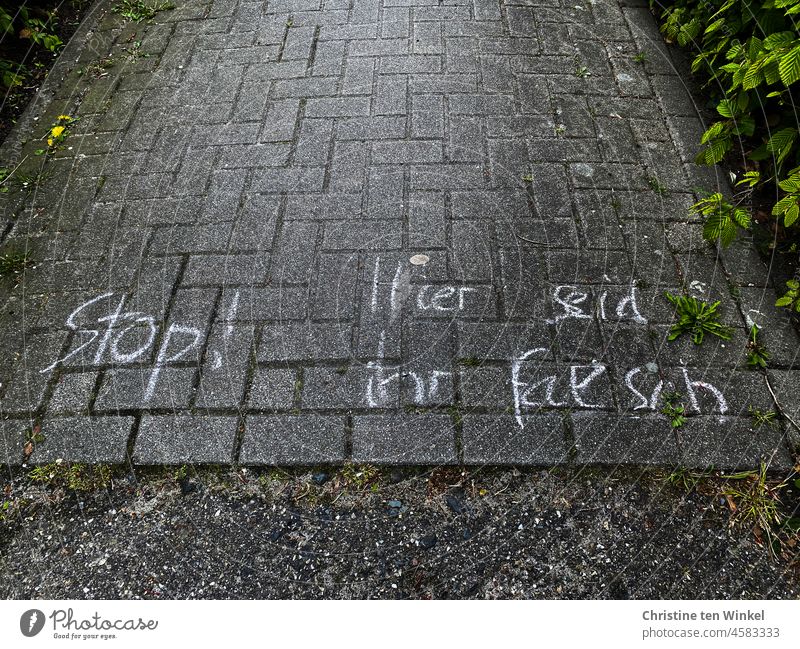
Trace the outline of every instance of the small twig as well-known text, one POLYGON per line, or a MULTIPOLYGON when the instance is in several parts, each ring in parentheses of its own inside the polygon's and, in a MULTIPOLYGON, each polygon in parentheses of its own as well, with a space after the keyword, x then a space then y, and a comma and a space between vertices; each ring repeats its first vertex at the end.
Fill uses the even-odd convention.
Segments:
POLYGON ((310 484, 306 483, 304 492, 295 498, 295 502, 299 501, 307 496, 311 493, 311 488, 310 484))
POLYGON ((783 407, 780 403, 770 383, 768 375, 765 375, 765 382, 770 393, 780 413, 784 417, 800 432, 800 425, 790 416, 785 412, 783 407))
POLYGON ((536 245, 544 245, 540 242, 538 242, 527 238, 515 232, 515 236, 519 239, 526 242, 536 245))
POLYGON ((26 161, 29 156, 26 154, 20 162, 16 165, 12 171, 8 173, 4 179, 0 182, 0 186, 4 185, 8 181, 10 180, 13 175, 22 164, 26 161))
POLYGON ((495 496, 497 496, 509 489, 510 484, 506 484, 503 488, 493 494, 495 496))

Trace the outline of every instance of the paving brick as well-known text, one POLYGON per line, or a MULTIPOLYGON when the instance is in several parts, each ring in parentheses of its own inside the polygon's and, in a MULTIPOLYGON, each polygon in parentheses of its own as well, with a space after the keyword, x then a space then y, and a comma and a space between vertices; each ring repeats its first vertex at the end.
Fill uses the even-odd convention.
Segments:
POLYGON ((312 319, 352 319, 355 314, 355 298, 358 269, 358 257, 350 254, 320 254, 311 309, 312 319))
POLYGON ((375 60, 372 58, 360 58, 356 59, 348 59, 347 63, 341 83, 341 95, 367 95, 371 94, 373 87, 373 81, 375 66, 375 60))
POLYGON ((266 275, 269 257, 262 254, 256 255, 246 254, 244 255, 194 255, 190 256, 182 278, 182 284, 198 286, 241 285, 250 285, 263 282, 266 275))
POLYGON ((12 466, 22 464, 24 457, 25 445, 27 441, 27 430, 30 430, 30 425, 27 420, 5 420, 0 423, 0 461, 7 466, 12 466))
POLYGON ((308 288, 304 286, 290 285, 275 286, 224 288, 216 315, 218 321, 230 323, 297 320, 305 320, 309 311, 308 288))
POLYGON ((0 406, 5 413, 27 413, 35 411, 43 404, 45 393, 51 374, 47 369, 62 357, 60 353, 66 342, 67 333, 62 331, 53 333, 30 336, 23 339, 24 348, 18 351, 18 356, 11 372, 4 384, 5 390, 0 406))
POLYGON ((402 222, 393 220, 378 220, 360 221, 350 220, 348 221, 330 221, 326 223, 322 247, 328 250, 389 250, 396 249, 401 246, 402 228, 402 222))
POLYGON ((44 437, 44 441, 36 445, 30 461, 35 464, 44 464, 61 459, 68 462, 114 464, 123 464, 127 459, 127 444, 134 422, 133 417, 93 417, 82 416, 44 420, 39 433, 44 437))
POLYGON ((372 161, 377 164, 418 163, 430 163, 441 162, 443 158, 443 149, 441 141, 431 140, 412 140, 395 142, 385 141, 377 142, 372 145, 372 161))
POLYGON ((280 208, 281 201, 279 197, 272 195, 250 195, 245 200, 242 208, 234 224, 229 246, 230 251, 266 250, 271 249, 277 226, 278 212, 280 208))
POLYGON ((564 422, 561 415, 553 413, 541 413, 521 416, 522 427, 515 417, 504 415, 483 415, 467 413, 462 419, 464 463, 470 465, 500 464, 550 466, 567 462, 569 448, 566 442, 564 422))
POLYGON ((206 349, 206 356, 200 372, 200 379, 197 389, 196 404, 197 408, 220 409, 238 409, 243 399, 251 357, 253 353, 255 338, 255 329, 248 325, 226 323, 214 326, 210 332, 206 349))
POLYGON ((314 98, 310 99, 306 102, 306 117, 312 117, 323 118, 364 116, 369 114, 369 107, 370 103, 369 98, 363 97, 342 97, 329 99, 314 98))
POLYGON ((260 142, 287 142, 292 140, 294 135, 299 107, 300 103, 298 99, 283 99, 279 100, 270 101, 265 116, 264 126, 261 132, 260 142))
POLYGON ((298 388, 298 376, 296 370, 284 368, 275 369, 269 368, 257 368, 248 394, 248 407, 253 410, 279 411, 291 409, 294 403, 295 392, 298 388))
POLYGON ((73 373, 63 374, 57 382, 48 404, 48 414, 56 415, 71 414, 87 414, 90 402, 94 394, 94 388, 97 381, 98 374, 93 372, 87 373, 73 373))
POLYGON ((431 138, 444 139, 444 98, 440 96, 424 96, 412 96, 412 111, 411 134, 413 138, 431 138))
POLYGON ((771 469, 776 471, 787 470, 793 465, 780 428, 767 425, 756 426, 751 418, 703 417, 688 418, 686 425, 680 428, 680 436, 682 449, 681 464, 688 467, 705 468, 711 465, 720 470, 753 469, 759 468, 762 461, 771 469))
POLYGON ((598 416, 592 413, 576 412, 571 415, 578 461, 582 463, 612 465, 629 464, 673 466, 680 464, 681 455, 674 432, 667 418, 656 416, 626 416, 606 415, 598 416))
POLYGON ((375 88, 375 97, 373 103, 373 113, 376 115, 405 115, 407 112, 407 103, 408 81, 405 76, 380 76, 377 80, 375 88))
POLYGON ((337 137, 341 140, 365 140, 398 139, 405 135, 406 125, 406 116, 376 116, 367 118, 357 117, 340 119, 338 123, 337 137))
POLYGON ((276 415, 272 416, 249 416, 245 423, 245 433, 241 453, 240 462, 245 465, 305 465, 319 463, 337 463, 345 460, 345 417, 308 414, 297 416, 276 415))
POLYGON ((149 252, 151 254, 176 254, 196 252, 212 252, 226 249, 232 228, 230 223, 223 223, 204 226, 176 225, 157 229, 153 237, 149 252))
POLYGON ((95 411, 104 413, 145 409, 179 410, 188 408, 194 392, 195 368, 184 368, 164 367, 157 370, 150 368, 116 368, 106 372, 103 382, 98 390, 95 406, 95 411))
POLYGON ((285 282, 309 282, 314 262, 314 256, 319 229, 318 224, 303 222, 286 222, 283 226, 277 240, 272 257, 272 266, 270 270, 270 279, 281 284, 285 282))
POLYGON ((252 191, 268 193, 281 193, 286 192, 301 193, 317 191, 321 191, 324 183, 324 167, 292 167, 277 169, 266 169, 255 172, 251 185, 252 191))
POLYGON ((303 376, 303 386, 300 406, 313 410, 330 409, 346 410, 376 407, 398 407, 399 383, 399 369, 388 365, 381 369, 362 366, 349 366, 345 364, 337 368, 323 367, 305 368, 303 376))
POLYGON ((313 361, 317 359, 336 360, 348 360, 351 355, 351 326, 335 324, 277 324, 279 325, 265 325, 258 348, 257 357, 259 361, 313 361))
POLYGON ((140 424, 133 452, 133 463, 148 465, 157 464, 228 464, 232 462, 237 425, 237 418, 232 416, 211 416, 205 415, 144 415, 140 424))
POLYGON ((453 464, 457 461, 452 420, 448 415, 420 414, 398 414, 396 415, 365 415, 353 417, 353 460, 357 462, 371 461, 386 464, 426 464, 430 465, 453 464))

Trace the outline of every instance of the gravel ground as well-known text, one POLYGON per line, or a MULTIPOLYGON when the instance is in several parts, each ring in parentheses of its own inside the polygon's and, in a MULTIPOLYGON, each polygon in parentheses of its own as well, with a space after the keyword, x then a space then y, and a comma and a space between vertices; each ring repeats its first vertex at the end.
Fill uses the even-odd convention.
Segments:
POLYGON ((336 471, 248 472, 228 469, 199 471, 116 473, 110 488, 79 492, 66 490, 55 480, 42 485, 21 474, 6 481, 5 496, 10 505, 0 532, 0 595, 5 598, 721 598, 796 598, 800 590, 797 571, 786 558, 772 559, 749 530, 731 526, 727 501, 719 496, 719 482, 709 479, 688 495, 655 472, 575 470, 528 471, 492 470, 463 473, 453 469, 359 472, 353 468, 336 471))

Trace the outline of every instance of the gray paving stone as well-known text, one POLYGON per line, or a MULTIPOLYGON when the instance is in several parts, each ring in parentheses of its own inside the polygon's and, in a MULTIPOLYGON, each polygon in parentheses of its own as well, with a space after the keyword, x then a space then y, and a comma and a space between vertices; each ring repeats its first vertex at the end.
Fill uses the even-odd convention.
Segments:
MULTIPOLYGON (((10 374, 6 368, 5 392, 0 403, 0 407, 4 413, 30 413, 42 406, 51 373, 44 371, 62 357, 60 353, 67 340, 67 332, 57 332, 26 337, 22 340, 23 348, 16 351, 17 355, 10 374)), ((55 325, 60 327, 61 323, 55 325)))
POLYGON ((227 464, 233 461, 234 444, 237 427, 237 418, 232 416, 187 415, 144 415, 139 426, 133 453, 133 463, 148 465, 157 464, 227 464))
POLYGON ((71 462, 110 464, 123 464, 127 459, 127 444, 134 422, 133 417, 93 417, 81 416, 75 417, 47 419, 42 423, 40 433, 45 440, 37 445, 29 461, 36 464, 50 463, 60 459, 71 462))
POLYGON ((353 318, 355 313, 355 299, 358 271, 358 259, 356 255, 346 254, 320 254, 316 277, 316 290, 313 296, 311 310, 312 318, 317 320, 328 319, 344 320, 353 318))
POLYGON ((315 410, 341 409, 346 410, 376 407, 398 407, 400 372, 399 368, 388 365, 379 370, 366 366, 349 366, 345 364, 337 368, 323 367, 304 368, 301 406, 315 410), (370 395, 376 406, 371 404, 370 395))
POLYGON ((257 357, 259 361, 312 361, 322 358, 329 360, 348 360, 351 355, 351 332, 352 326, 336 324, 278 324, 265 326, 259 343, 257 357))
POLYGON ((48 414, 60 415, 67 414, 87 414, 97 380, 98 374, 93 372, 87 373, 72 373, 64 374, 58 379, 48 405, 48 414))
MULTIPOLYGON (((800 399, 798 399, 796 387, 799 374, 797 370, 792 371, 770 370, 768 374, 772 389, 775 393, 776 398, 782 412, 796 424, 800 423, 800 399)), ((796 454, 800 449, 800 432, 791 422, 786 425, 787 441, 792 451, 796 454)))
POLYGON ((790 469, 792 463, 781 428, 766 425, 755 426, 751 418, 706 417, 689 418, 686 425, 680 429, 681 444, 683 449, 681 460, 682 465, 698 468, 712 466, 718 469, 729 470, 758 468, 763 460, 771 469, 778 471, 790 469))
POLYGON ((248 407, 253 410, 265 410, 270 411, 289 410, 293 407, 295 394, 299 388, 297 371, 292 369, 257 368, 254 375, 253 382, 250 388, 248 399, 248 407))
POLYGON ((250 364, 254 349, 255 333, 254 327, 240 324, 234 327, 231 323, 214 326, 209 335, 206 351, 206 356, 201 368, 195 404, 198 408, 233 410, 239 408, 243 400, 250 364))
POLYGON ((363 221, 349 220, 347 221, 329 221, 325 226, 322 248, 328 250, 391 250, 401 248, 402 224, 399 220, 375 220, 363 221))
POLYGON ((303 465, 323 463, 339 463, 345 459, 345 421, 344 417, 307 414, 299 416, 276 415, 272 416, 249 416, 245 423, 245 434, 241 452, 240 462, 245 465, 303 465))
POLYGON ((371 461, 386 464, 425 464, 429 465, 454 464, 457 460, 455 448, 453 424, 452 419, 446 415, 424 414, 398 414, 394 415, 366 415, 353 417, 353 460, 357 462, 371 461))
POLYGON ((539 413, 520 417, 522 427, 516 418, 508 415, 489 415, 467 414, 462 418, 464 462, 469 465, 498 464, 552 466, 567 463, 569 447, 566 442, 565 429, 562 415, 554 413, 539 413))
POLYGON ((0 460, 5 466, 12 465, 10 466, 21 464, 23 460, 28 435, 27 431, 31 429, 30 425, 27 420, 5 420, 0 422, 0 460))
POLYGON ((197 370, 193 368, 164 367, 157 370, 150 368, 116 368, 106 372, 103 382, 99 387, 94 406, 97 412, 109 413, 142 409, 154 409, 175 411, 188 408, 194 392, 194 383, 197 370))
POLYGON ((575 412, 571 416, 577 451, 577 460, 582 463, 614 465, 629 464, 675 466, 681 464, 681 454, 675 433, 666 417, 650 416, 627 416, 605 415, 598 416, 592 413, 575 412))

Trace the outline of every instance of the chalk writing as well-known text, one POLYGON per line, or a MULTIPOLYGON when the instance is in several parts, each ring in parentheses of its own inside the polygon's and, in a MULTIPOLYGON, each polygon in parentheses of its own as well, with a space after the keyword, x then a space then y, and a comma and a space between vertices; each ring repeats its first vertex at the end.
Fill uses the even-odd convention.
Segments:
MULTIPOLYGON (((84 325, 79 324, 79 319, 94 305, 108 298, 112 298, 115 293, 104 293, 81 304, 66 319, 65 326, 78 334, 77 339, 84 341, 39 372, 46 373, 68 362, 79 354, 93 351, 91 365, 101 365, 107 362, 114 364, 129 364, 143 357, 153 349, 158 335, 159 325, 155 316, 136 311, 125 311, 126 296, 121 296, 112 312, 84 325), (127 338, 133 333, 140 335, 144 329, 146 336, 132 351, 121 351, 127 338), (96 342, 97 346, 94 350, 90 347, 96 342)), ((201 348, 204 336, 201 329, 186 324, 172 323, 167 327, 159 346, 144 391, 143 402, 147 402, 153 397, 162 369, 167 365, 187 358, 190 353, 201 348)), ((233 334, 232 322, 238 309, 239 292, 235 291, 227 315, 228 323, 224 335, 228 337, 233 334)), ((212 351, 212 367, 219 368, 222 364, 222 355, 212 351)))
POLYGON ((414 387, 412 401, 419 405, 423 405, 436 397, 438 393, 441 380, 450 377, 452 373, 448 371, 438 370, 432 370, 424 372, 416 371, 403 371, 398 367, 387 368, 383 363, 384 351, 385 332, 381 332, 378 345, 378 360, 367 362, 367 368, 372 371, 367 381, 366 392, 366 401, 369 407, 374 408, 387 407, 391 402, 391 397, 388 391, 388 386, 397 380, 398 384, 403 378, 412 380, 414 387))
POLYGON ((436 286, 428 284, 420 287, 417 297, 417 307, 423 311, 429 310, 446 311, 452 311, 463 310, 465 305, 465 294, 475 292, 476 288, 462 286, 457 288, 453 286, 446 286, 439 288, 430 297, 429 295, 436 286))
MULTIPOLYGON (((523 353, 511 361, 511 378, 512 394, 515 417, 520 428, 524 428, 524 411, 531 408, 559 408, 570 407, 586 409, 612 408, 611 383, 607 366, 601 364, 558 366, 543 360, 542 355, 549 351, 545 348, 536 348, 523 353)), ((665 381, 644 366, 630 369, 626 372, 618 393, 623 407, 636 411, 643 410, 657 412, 661 409, 660 397, 665 387, 665 381), (637 377, 651 377, 656 384, 645 393, 641 384, 634 384, 637 377)), ((688 412, 703 414, 699 390, 714 397, 715 405, 706 413, 724 415, 730 409, 721 390, 709 382, 691 378, 689 369, 684 367, 680 371, 680 384, 670 386, 685 393, 688 400, 688 412)))
POLYGON ((552 365, 533 358, 534 354, 548 353, 547 348, 536 348, 522 354, 511 361, 511 379, 515 416, 520 427, 524 427, 521 409, 532 407, 564 407, 570 405, 582 408, 596 409, 605 407, 609 404, 602 401, 597 402, 598 395, 588 392, 593 385, 607 375, 607 367, 601 364, 581 365, 572 365, 568 367, 567 376, 563 377, 561 372, 552 365), (521 377, 524 369, 533 375, 525 381, 521 377), (566 377, 568 385, 564 389, 559 385, 566 377), (556 395, 558 389, 562 394, 556 395), (538 360, 537 365, 531 364, 538 360))
POLYGON ((638 367, 630 370, 624 375, 625 386, 639 401, 633 406, 633 410, 656 410, 663 387, 663 380, 659 379, 649 398, 644 395, 633 383, 634 378, 647 369, 642 367, 638 367))
MULTIPOLYGON (((552 296, 554 307, 560 309, 560 313, 556 313, 548 322, 554 324, 569 319, 591 319, 593 315, 590 305, 590 293, 571 285, 560 285, 554 288, 552 296)), ((636 286, 631 285, 626 293, 617 302, 613 308, 613 312, 618 320, 629 320, 639 324, 646 324, 647 320, 641 315, 637 302, 636 286)), ((604 291, 599 298, 597 306, 599 320, 608 320, 607 303, 609 296, 609 291, 604 291)))

